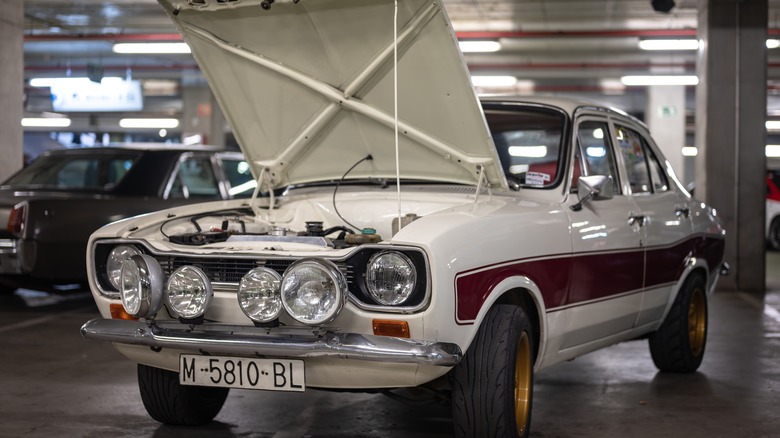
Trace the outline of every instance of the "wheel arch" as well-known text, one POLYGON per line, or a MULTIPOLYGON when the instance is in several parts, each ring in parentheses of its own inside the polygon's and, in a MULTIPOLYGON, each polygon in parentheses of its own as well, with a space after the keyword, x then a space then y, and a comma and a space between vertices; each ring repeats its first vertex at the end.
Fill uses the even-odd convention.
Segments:
POLYGON ((475 322, 475 327, 479 327, 492 307, 501 304, 508 304, 523 307, 531 323, 534 333, 534 340, 536 348, 534 350, 534 363, 537 370, 540 362, 540 358, 544 357, 544 352, 546 345, 545 341, 547 332, 546 310, 541 289, 530 279, 524 276, 508 277, 496 285, 480 310, 475 322))
POLYGON ((708 286, 707 295, 709 297, 714 290, 717 277, 713 279, 710 276, 710 272, 707 264, 705 260, 698 258, 692 258, 685 268, 669 298, 668 302, 661 321, 665 320, 672 306, 680 292, 687 282, 694 276, 702 276, 708 286))

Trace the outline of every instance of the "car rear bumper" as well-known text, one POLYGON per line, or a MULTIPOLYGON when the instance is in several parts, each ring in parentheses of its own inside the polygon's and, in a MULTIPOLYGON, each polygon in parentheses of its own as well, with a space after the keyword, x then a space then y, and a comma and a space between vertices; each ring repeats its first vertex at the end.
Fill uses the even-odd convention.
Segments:
POLYGON ((462 359, 462 353, 458 344, 350 333, 327 332, 312 334, 313 329, 306 333, 300 332, 295 334, 269 335, 269 329, 241 326, 206 324, 199 326, 183 325, 175 321, 145 322, 96 318, 85 323, 80 331, 85 338, 124 344, 148 346, 155 349, 170 348, 214 354, 289 357, 333 357, 347 359, 393 363, 407 363, 442 366, 454 366, 462 359))
POLYGON ((25 273, 24 266, 23 267, 22 247, 16 239, 0 239, 0 274, 21 274, 25 273))

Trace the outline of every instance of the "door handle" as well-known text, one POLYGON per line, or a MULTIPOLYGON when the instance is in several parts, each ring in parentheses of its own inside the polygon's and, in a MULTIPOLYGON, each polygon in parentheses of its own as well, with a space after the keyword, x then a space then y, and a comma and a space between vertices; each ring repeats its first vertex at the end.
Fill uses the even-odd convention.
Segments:
POLYGON ((675 208, 675 215, 679 218, 683 216, 686 218, 688 218, 690 214, 690 210, 688 207, 684 206, 679 206, 675 208))
POLYGON ((633 225, 638 223, 639 227, 644 226, 646 219, 647 218, 643 215, 639 214, 630 214, 630 215, 628 219, 628 223, 629 225, 633 225))

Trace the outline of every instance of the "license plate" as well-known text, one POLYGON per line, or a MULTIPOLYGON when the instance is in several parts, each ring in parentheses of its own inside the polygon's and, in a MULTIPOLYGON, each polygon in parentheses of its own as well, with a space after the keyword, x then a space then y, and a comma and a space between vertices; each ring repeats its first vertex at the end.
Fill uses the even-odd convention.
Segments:
POLYGON ((299 360, 256 359, 216 356, 186 355, 180 355, 180 383, 184 385, 190 385, 283 391, 305 391, 305 383, 304 362, 299 360))

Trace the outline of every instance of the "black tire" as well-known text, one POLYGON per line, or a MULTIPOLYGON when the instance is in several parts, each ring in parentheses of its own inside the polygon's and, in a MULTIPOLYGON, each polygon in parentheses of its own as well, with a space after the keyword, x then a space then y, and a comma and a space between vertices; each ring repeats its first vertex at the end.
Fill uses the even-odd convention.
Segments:
POLYGON ((703 276, 695 275, 688 278, 676 298, 669 313, 660 328, 650 335, 649 343, 652 359, 659 370, 668 372, 689 373, 696 371, 702 362, 706 345, 708 312, 707 307, 706 284, 703 276))
POLYGON ((767 238, 768 239, 769 247, 773 250, 780 251, 780 217, 777 217, 772 220, 767 238))
POLYGON ((454 368, 451 375, 453 420, 456 437, 528 437, 530 425, 533 389, 533 359, 535 348, 531 325, 523 307, 509 305, 496 305, 489 311, 476 336, 460 363, 454 368))
POLYGON ((204 387, 180 385, 179 380, 179 373, 139 364, 138 369, 138 382, 141 396, 144 406, 151 417, 157 421, 166 424, 175 425, 196 426, 211 422, 221 409, 229 392, 229 388, 204 387))

